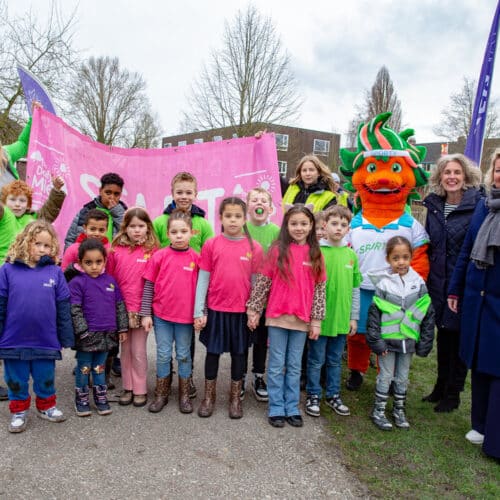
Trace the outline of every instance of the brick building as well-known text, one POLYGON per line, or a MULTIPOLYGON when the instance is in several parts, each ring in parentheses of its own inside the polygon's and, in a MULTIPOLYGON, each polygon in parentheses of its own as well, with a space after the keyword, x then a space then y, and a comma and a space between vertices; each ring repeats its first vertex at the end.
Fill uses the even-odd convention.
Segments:
MULTIPOLYGON (((331 169, 337 170, 340 142, 340 134, 279 125, 270 125, 262 124, 261 129, 275 133, 279 168, 280 174, 288 178, 293 177, 296 165, 302 156, 312 153, 316 155, 331 169)), ((213 141, 224 140, 233 138, 233 127, 206 130, 166 137, 162 138, 162 147, 180 147, 190 144, 213 141)))

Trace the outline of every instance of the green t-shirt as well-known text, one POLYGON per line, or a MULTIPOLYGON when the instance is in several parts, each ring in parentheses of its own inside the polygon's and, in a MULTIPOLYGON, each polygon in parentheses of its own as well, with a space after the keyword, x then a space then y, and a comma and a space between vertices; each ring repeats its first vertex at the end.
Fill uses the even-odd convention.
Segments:
POLYGON ((25 226, 37 218, 36 213, 26 213, 20 217, 16 217, 8 207, 4 205, 3 208, 3 215, 0 220, 0 265, 4 263, 7 252, 9 248, 14 241, 17 234, 21 232, 25 227, 25 226))
POLYGON ((280 230, 279 226, 273 223, 269 223, 259 226, 254 225, 250 222, 247 222, 247 226, 250 234, 252 238, 260 244, 265 252, 267 252, 270 246, 278 237, 280 230))
POLYGON ((362 278, 359 268, 358 259, 356 253, 350 248, 346 246, 341 247, 327 246, 321 246, 321 251, 323 255, 325 262, 327 280, 326 283, 326 314, 325 318, 322 322, 321 331, 322 336, 334 337, 340 334, 346 334, 349 332, 352 303, 352 289, 360 286, 362 278))
MULTIPOLYGON (((202 247, 208 239, 214 236, 214 232, 209 222, 199 215, 192 216, 193 234, 190 240, 190 247, 194 249, 196 252, 200 253, 202 247)), ((170 241, 167 235, 167 224, 169 216, 168 214, 164 214, 154 219, 153 224, 154 231, 160 242, 160 247, 163 248, 169 245, 170 241)))

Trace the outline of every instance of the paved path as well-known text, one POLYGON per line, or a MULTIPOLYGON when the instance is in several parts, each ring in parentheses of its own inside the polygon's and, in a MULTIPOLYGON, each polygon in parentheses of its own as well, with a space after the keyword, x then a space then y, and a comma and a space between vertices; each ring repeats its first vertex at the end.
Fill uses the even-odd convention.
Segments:
MULTIPOLYGON (((63 361, 58 364, 58 405, 69 417, 65 423, 56 424, 40 420, 31 412, 27 430, 18 436, 8 433, 9 412, 6 402, 0 403, 0 496, 4 498, 82 498, 86 497, 114 499, 133 498, 256 498, 367 498, 367 491, 341 464, 338 450, 322 419, 305 418, 305 427, 298 429, 287 426, 282 429, 274 429, 267 423, 265 403, 258 403, 249 392, 244 401, 244 417, 240 421, 228 419, 227 412, 230 358, 226 354, 221 360, 216 411, 210 419, 201 419, 195 414, 181 415, 177 407, 177 381, 169 405, 159 414, 150 414, 146 408, 124 407, 113 404, 114 413, 106 418, 95 414, 88 418, 76 417, 72 408, 73 388, 73 352, 65 351, 63 361)), ((201 400, 204 347, 197 343, 196 378, 199 394, 195 401, 195 409, 201 400)), ((150 394, 154 385, 154 363, 150 365, 150 394)), ((150 359, 154 360, 154 339, 150 336, 150 359)))

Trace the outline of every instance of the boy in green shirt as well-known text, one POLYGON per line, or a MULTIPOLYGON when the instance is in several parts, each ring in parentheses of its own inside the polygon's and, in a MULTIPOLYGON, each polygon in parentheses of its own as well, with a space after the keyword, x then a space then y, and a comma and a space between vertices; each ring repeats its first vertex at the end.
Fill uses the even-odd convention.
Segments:
MULTIPOLYGON (((271 195, 265 188, 257 187, 248 192, 247 197, 247 211, 248 215, 247 226, 249 232, 252 238, 260 244, 266 253, 270 246, 278 237, 280 231, 280 227, 268 220, 273 211, 273 204, 271 195)), ((263 377, 265 370, 265 363, 267 352, 268 332, 265 323, 265 314, 262 314, 258 327, 253 332, 254 340, 252 354, 253 352, 253 366, 252 370, 254 377, 252 388, 255 397, 258 401, 267 402, 268 398, 267 386, 263 377)), ((248 357, 248 351, 245 357, 245 366, 242 390, 240 397, 243 398, 245 393, 245 376, 247 371, 248 357)))
POLYGON ((344 244, 344 237, 348 232, 352 214, 346 207, 337 205, 325 210, 325 226, 326 238, 320 241, 321 251, 324 258, 327 278, 326 289, 326 318, 322 321, 320 337, 316 340, 308 340, 306 414, 316 417, 320 416, 320 403, 322 391, 320 383, 321 366, 326 362, 326 404, 338 414, 344 416, 350 415, 349 409, 342 401, 340 397, 340 388, 342 357, 347 335, 355 335, 357 328, 357 321, 359 317, 359 287, 362 280, 356 253, 344 244))

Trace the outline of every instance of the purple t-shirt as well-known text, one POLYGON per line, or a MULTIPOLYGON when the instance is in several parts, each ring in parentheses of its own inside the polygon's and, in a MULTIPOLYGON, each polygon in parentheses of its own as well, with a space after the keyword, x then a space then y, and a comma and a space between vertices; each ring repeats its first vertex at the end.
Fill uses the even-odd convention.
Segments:
POLYGON ((90 331, 117 331, 116 305, 118 301, 123 301, 122 295, 114 278, 105 272, 95 279, 84 273, 72 279, 69 284, 69 288, 71 293, 71 304, 81 305, 86 322, 90 331))
POLYGON ((69 291, 63 273, 59 267, 51 264, 38 266, 33 268, 21 263, 6 263, 0 269, 0 296, 8 298, 6 315, 4 327, 0 337, 0 349, 19 348, 29 348, 55 350, 60 350, 61 346, 57 334, 57 301, 69 299, 69 291))

